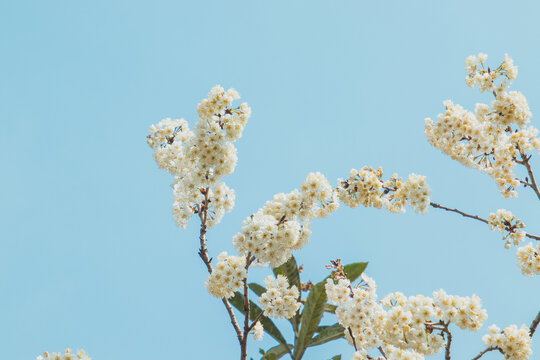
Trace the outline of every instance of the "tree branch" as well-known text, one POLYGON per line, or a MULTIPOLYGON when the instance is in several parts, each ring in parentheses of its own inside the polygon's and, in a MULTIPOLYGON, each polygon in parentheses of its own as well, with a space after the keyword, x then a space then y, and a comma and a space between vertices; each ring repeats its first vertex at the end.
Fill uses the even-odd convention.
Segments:
POLYGON ((534 334, 540 322, 540 310, 537 315, 533 321, 532 322, 529 328, 530 329, 529 334, 531 338, 534 334))
POLYGON ((522 165, 526 167, 528 174, 530 178, 530 184, 526 184, 532 188, 539 200, 540 200, 540 190, 535 180, 533 172, 529 161, 531 156, 527 156, 518 146, 518 149, 520 153, 521 159, 521 161, 516 161, 517 163, 522 165))
POLYGON ((471 360, 477 360, 481 358, 485 353, 492 351, 497 350, 503 354, 504 354, 500 348, 496 347, 488 347, 477 355, 471 360))
MULTIPOLYGON (((247 276, 243 279, 244 295, 244 327, 243 338, 241 344, 241 360, 247 359, 247 344, 250 327, 249 321, 250 317, 249 289, 247 281, 247 276)), ((251 254, 249 251, 246 257, 246 263, 245 268, 247 272, 252 260, 251 259, 251 254)))
POLYGON ((448 328, 450 322, 448 322, 444 324, 444 330, 447 336, 447 342, 445 348, 445 360, 451 360, 451 352, 450 350, 452 342, 452 335, 448 328))
MULTIPOLYGON (((209 273, 212 274, 213 270, 211 260, 208 255, 207 242, 206 238, 207 224, 207 212, 208 196, 209 188, 205 188, 203 191, 204 198, 203 202, 198 210, 198 214, 201 221, 200 234, 199 238, 200 242, 200 248, 198 253, 201 258, 205 264, 209 273)), ((231 320, 231 323, 235 330, 240 345, 242 345, 243 335, 239 325, 237 321, 232 307, 229 302, 226 298, 221 298, 222 301, 228 313, 231 320)))
MULTIPOLYGON (((457 209, 455 209, 449 208, 433 202, 430 202, 430 206, 448 211, 457 213, 465 217, 470 218, 489 224, 488 220, 483 218, 476 215, 471 215, 457 209)), ((540 236, 532 235, 534 234, 525 233, 525 236, 532 239, 536 240, 540 240, 540 236)), ((512 229, 508 227, 505 229, 508 231, 512 231, 512 229)))
POLYGON ((253 320, 251 325, 250 325, 248 330, 251 331, 263 315, 264 311, 261 311, 254 320, 253 320))

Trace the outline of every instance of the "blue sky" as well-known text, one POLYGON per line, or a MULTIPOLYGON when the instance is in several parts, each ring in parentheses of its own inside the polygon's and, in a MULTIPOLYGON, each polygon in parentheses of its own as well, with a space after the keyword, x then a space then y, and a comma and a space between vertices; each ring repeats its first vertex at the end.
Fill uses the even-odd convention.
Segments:
MULTIPOLYGON (((0 180, 0 347, 6 360, 32 359, 46 349, 85 348, 95 360, 178 358, 238 358, 238 345, 221 303, 208 294, 203 285, 207 274, 197 252, 197 225, 194 220, 186 231, 175 227, 171 214, 171 176, 158 169, 144 140, 149 126, 165 117, 183 117, 192 124, 196 119, 196 106, 214 84, 236 88, 254 112, 238 145, 237 171, 224 180, 237 192, 236 208, 208 235, 211 254, 232 250, 231 238, 240 228, 242 221, 278 192, 287 192, 299 186, 309 171, 321 171, 332 181, 363 165, 382 166, 389 177, 394 171, 405 177, 412 172, 426 175, 433 190, 433 201, 484 216, 502 207, 520 215, 531 233, 540 234, 539 205, 532 192, 522 189, 518 199, 502 199, 490 177, 456 163, 429 145, 423 134, 423 120, 443 111, 442 101, 449 98, 470 109, 491 98, 465 86, 464 58, 485 51, 496 65, 509 53, 520 70, 514 89, 524 92, 534 115, 540 106, 538 85, 540 81, 538 3, 531 1, 451 1, 333 1, 152 1, 16 1, 0 3, 0 141, 3 175, 0 180)), ((500 235, 482 224, 433 209, 427 215, 395 214, 370 208, 342 208, 330 218, 314 222, 312 241, 295 256, 305 266, 304 279, 318 281, 328 274, 324 266, 331 258, 342 257, 344 262, 369 261, 367 273, 377 281, 380 297, 391 291, 427 295, 440 288, 461 296, 479 294, 490 316, 478 335, 456 329, 453 352, 456 359, 471 358, 483 348, 481 337, 490 325, 529 324, 539 309, 539 280, 523 277, 516 265, 514 250, 505 250, 500 235)), ((307 353, 309 359, 326 359, 340 352, 348 359, 353 349, 342 340, 307 353)), ((250 343, 250 354, 256 358, 258 347, 268 348, 274 344, 268 337, 261 343, 250 343)), ((532 166, 540 170, 540 155, 533 156, 532 166)), ((267 273, 260 270, 254 277, 261 280, 267 273)), ((501 358, 492 352, 485 359, 501 358)), ((533 350, 540 352, 537 338, 533 350)))

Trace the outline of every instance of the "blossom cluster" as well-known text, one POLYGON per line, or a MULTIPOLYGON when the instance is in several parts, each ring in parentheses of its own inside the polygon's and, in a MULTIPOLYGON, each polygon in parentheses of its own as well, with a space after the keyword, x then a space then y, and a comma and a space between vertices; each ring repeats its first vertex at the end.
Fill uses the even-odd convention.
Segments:
POLYGON ((298 300, 300 295, 299 290, 295 285, 290 286, 286 277, 282 275, 278 275, 276 279, 272 276, 268 276, 264 281, 267 290, 259 297, 258 301, 264 311, 264 315, 274 318, 284 318, 288 319, 293 317, 300 307, 300 303, 298 300))
MULTIPOLYGON (((506 239, 505 246, 508 249, 513 245, 517 246, 525 240, 526 232, 522 230, 517 230, 525 228, 525 224, 508 210, 500 209, 495 213, 490 213, 488 220, 491 229, 502 233, 506 233, 503 239, 506 239)), ((537 243, 535 248, 531 243, 517 248, 516 257, 518 261, 518 265, 524 275, 528 276, 532 276, 540 274, 540 243, 537 243)))
POLYGON ((429 118, 425 120, 425 134, 431 144, 443 152, 464 165, 485 172, 495 179, 501 193, 505 197, 513 197, 517 196, 516 188, 521 185, 514 172, 517 160, 527 152, 536 148, 540 153, 540 140, 537 136, 539 131, 532 126, 526 127, 532 115, 529 109, 526 99, 522 93, 514 91, 507 92, 508 81, 513 81, 517 75, 517 68, 506 54, 505 60, 499 67, 493 70, 484 66, 487 55, 480 54, 467 58, 466 67, 468 74, 466 81, 469 86, 473 87, 478 85, 480 91, 491 91, 496 98, 490 105, 478 103, 474 114, 448 100, 443 102, 446 108, 445 112, 439 115, 436 122, 429 118), (500 83, 495 82, 500 77, 504 77, 500 83))
POLYGON ((461 297, 447 294, 444 290, 435 291, 432 298, 421 295, 407 297, 399 292, 389 294, 378 303, 377 298, 375 281, 363 274, 360 285, 353 287, 347 279, 339 279, 337 282, 329 278, 326 283, 326 291, 329 301, 337 305, 336 315, 340 324, 346 329, 345 336, 360 351, 357 356, 361 358, 368 350, 381 346, 394 354, 391 358, 400 359, 421 359, 425 355, 430 355, 440 352, 444 347, 446 334, 449 324, 453 323, 461 328, 476 331, 480 328, 487 317, 487 311, 481 307, 480 297, 474 295, 470 297, 461 297))
POLYGON ((234 192, 223 184, 219 182, 222 177, 233 172, 237 162, 236 149, 233 144, 240 136, 251 114, 251 110, 247 104, 243 103, 238 107, 232 108, 233 101, 239 98, 238 92, 233 89, 225 90, 219 85, 211 89, 207 99, 202 100, 198 107, 199 120, 195 124, 193 131, 189 129, 188 123, 183 119, 164 119, 156 125, 152 125, 148 137, 148 144, 154 151, 154 158, 160 167, 175 176, 173 214, 178 226, 185 227, 192 215, 201 210, 203 205, 211 216, 207 226, 214 226, 219 222, 225 211, 230 211, 234 204, 234 192))
POLYGON ((233 244, 238 252, 242 254, 251 253, 261 263, 276 267, 286 262, 290 257, 293 250, 299 250, 308 242, 311 231, 311 221, 316 218, 325 217, 338 209, 340 200, 352 208, 362 205, 380 208, 384 206, 393 212, 404 212, 406 204, 410 205, 414 210, 420 213, 425 213, 430 203, 431 190, 426 182, 426 176, 411 174, 405 182, 395 174, 388 180, 382 180, 383 173, 381 168, 376 170, 370 167, 364 167, 360 170, 351 169, 349 178, 345 180, 339 178, 337 187, 332 188, 325 176, 318 172, 309 174, 299 190, 294 190, 288 194, 282 193, 277 194, 260 209, 243 222, 241 231, 233 237, 233 244))
POLYGON ((244 220, 241 231, 233 237, 233 244, 238 252, 242 254, 250 253, 257 258, 259 262, 269 265, 274 268, 284 263, 290 258, 292 251, 300 249, 308 242, 311 231, 310 224, 313 218, 326 216, 337 209, 339 204, 335 195, 326 178, 321 173, 310 173, 301 187, 301 191, 295 190, 287 194, 281 193, 275 195, 272 201, 269 201, 253 215, 244 220))
MULTIPOLYGON (((423 360, 424 356, 413 351, 400 349, 395 347, 391 345, 386 345, 384 351, 384 356, 378 357, 377 360, 423 360)), ((354 352, 351 360, 373 360, 376 359, 368 355, 367 351, 363 350, 354 352)))
POLYGON ((491 229, 503 233, 507 232, 504 238, 506 241, 505 246, 508 250, 512 243, 516 246, 523 242, 525 238, 526 233, 522 230, 517 230, 525 227, 524 223, 509 211, 504 209, 498 209, 496 213, 490 213, 488 220, 491 229))
POLYGON ((502 331, 495 325, 489 326, 489 333, 483 337, 483 340, 487 346, 499 348, 504 353, 505 359, 512 360, 527 360, 532 353, 531 344, 531 338, 529 335, 529 328, 523 324, 519 329, 516 325, 511 325, 502 331))
POLYGON ((91 360, 84 350, 78 350, 75 354, 71 349, 67 348, 63 353, 59 353, 55 352, 51 353, 45 351, 41 357, 41 355, 36 357, 36 360, 91 360))
POLYGON ((261 341, 263 338, 264 333, 264 329, 260 321, 256 321, 258 322, 254 325, 253 332, 253 336, 256 341, 261 341))
POLYGON ((496 89, 495 82, 498 78, 502 78, 506 77, 509 81, 513 81, 517 78, 518 68, 514 64, 513 59, 508 56, 508 54, 505 54, 505 59, 499 67, 493 70, 485 64, 488 58, 487 54, 479 53, 478 56, 472 55, 467 58, 465 68, 468 74, 465 81, 469 87, 473 88, 477 85, 481 92, 488 91, 493 91, 496 89))
POLYGON ((337 190, 339 195, 339 199, 352 208, 362 205, 367 207, 372 206, 379 209, 385 207, 392 212, 396 213, 405 212, 405 205, 408 204, 416 211, 420 213, 426 213, 430 202, 430 198, 431 190, 427 184, 425 176, 413 174, 411 174, 404 184, 402 180, 397 174, 393 174, 391 178, 387 180, 382 180, 383 172, 381 168, 375 169, 366 166, 359 170, 352 169, 348 179, 338 179, 339 184, 337 190))
POLYGON ((223 252, 218 255, 218 262, 213 271, 209 276, 205 283, 205 286, 212 295, 218 298, 229 298, 233 296, 235 291, 240 289, 243 285, 243 280, 247 277, 246 262, 246 258, 241 256, 228 255, 227 252, 223 252))
POLYGON ((518 248, 516 255, 518 261, 518 265, 524 275, 529 276, 540 275, 540 242, 537 242, 535 247, 530 243, 522 247, 518 248))

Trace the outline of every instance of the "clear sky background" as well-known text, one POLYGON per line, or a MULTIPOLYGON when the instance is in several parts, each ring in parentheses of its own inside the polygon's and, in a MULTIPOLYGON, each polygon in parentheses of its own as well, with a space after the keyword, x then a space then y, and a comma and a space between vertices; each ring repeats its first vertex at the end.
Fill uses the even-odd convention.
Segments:
MULTIPOLYGON (((424 117, 436 117, 443 109, 442 100, 450 99, 472 110, 476 102, 490 102, 491 98, 465 86, 464 58, 480 51, 489 53, 489 63, 498 65, 506 52, 514 58, 520 72, 513 88, 526 94, 533 114, 539 114, 540 5, 534 1, 263 1, 5 1, 0 2, 0 159, 0 348, 5 360, 30 360, 45 350, 58 351, 66 347, 85 348, 95 360, 202 359, 238 359, 238 343, 221 302, 209 295, 203 285, 207 271, 197 255, 197 222, 193 220, 186 231, 176 227, 171 215, 171 176, 157 168, 145 139, 149 126, 165 117, 183 117, 192 124, 196 119, 196 106, 214 84, 236 88, 254 112, 237 146, 239 159, 236 172, 224 179, 237 193, 236 208, 208 235, 211 256, 232 248, 231 237, 241 228, 241 221, 278 193, 297 189, 309 171, 321 171, 334 183, 353 167, 382 166, 389 177, 394 171, 405 177, 412 172, 426 175, 433 190, 432 201, 480 215, 505 208, 521 216, 531 233, 540 234, 540 204, 531 191, 521 188, 519 199, 502 199, 492 178, 456 163, 429 145, 423 134, 424 117)), ((540 282, 522 275, 516 264, 515 249, 505 250, 499 233, 492 232, 486 225, 435 209, 426 214, 392 214, 385 210, 343 207, 329 218, 314 221, 312 241, 295 256, 305 267, 303 280, 321 281, 330 258, 342 257, 344 262, 369 261, 367 273, 377 280, 380 298, 391 291, 428 295, 440 288, 461 296, 479 294, 490 316, 478 334, 454 330, 454 359, 470 359, 485 347, 481 340, 489 325, 530 324, 540 307, 540 282)), ((341 352, 348 359, 353 349, 343 340, 308 351, 306 358, 323 360, 341 352)), ((262 343, 250 342, 250 355, 258 359, 258 347, 269 348, 275 344, 268 336, 262 343)), ((534 155, 532 165, 540 175, 540 156, 534 155)), ((533 359, 540 353, 540 341, 535 339, 533 359)), ((254 279, 262 279, 268 272, 259 269, 254 279)), ((491 352, 485 359, 501 359, 500 355, 491 352)), ((540 127, 539 117, 533 117, 533 125, 540 127)))

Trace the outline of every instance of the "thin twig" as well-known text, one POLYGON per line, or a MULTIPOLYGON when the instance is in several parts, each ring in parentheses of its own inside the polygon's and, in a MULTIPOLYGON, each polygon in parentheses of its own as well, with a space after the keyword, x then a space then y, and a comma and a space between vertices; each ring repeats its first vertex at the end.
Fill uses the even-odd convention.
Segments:
POLYGON ((381 345, 380 347, 379 345, 378 349, 385 359, 387 359, 387 357, 381 345))
POLYGON ((500 348, 496 347, 488 347, 477 355, 471 360, 477 360, 481 358, 484 354, 488 352, 497 350, 504 354, 500 348))
MULTIPOLYGON (((249 321, 250 317, 249 289, 247 281, 247 276, 243 279, 244 295, 244 329, 243 338, 241 344, 241 360, 247 359, 247 344, 250 327, 249 321)), ((251 259, 251 251, 246 256, 246 263, 245 268, 247 272, 252 260, 251 259)))
POLYGON ((530 329, 529 334, 531 338, 534 334, 540 322, 540 310, 537 315, 533 321, 532 322, 529 328, 530 329))
POLYGON ((526 181, 521 179, 516 179, 522 184, 526 186, 524 187, 528 186, 532 187, 532 184, 526 181))
POLYGON ((250 325, 248 330, 251 331, 263 315, 264 312, 262 310, 256 317, 253 321, 251 325, 250 325))
MULTIPOLYGON (((212 274, 213 270, 211 260, 208 255, 207 242, 206 238, 207 224, 207 212, 208 196, 209 188, 203 189, 204 201, 198 211, 199 217, 201 221, 200 236, 199 235, 200 243, 199 255, 205 264, 209 273, 212 274)), ((229 302, 226 298, 221 298, 222 301, 228 313, 240 344, 241 345, 243 340, 243 336, 242 331, 238 323, 232 307, 229 302)))
POLYGON ((540 190, 535 180, 533 172, 529 161, 531 156, 527 156, 518 146, 518 149, 521 157, 521 161, 516 161, 517 163, 522 165, 526 167, 530 180, 530 186, 536 194, 539 200, 540 200, 540 190))
POLYGON ((488 220, 487 220, 476 215, 474 215, 468 214, 457 209, 455 209, 449 208, 433 202, 429 202, 432 207, 441 209, 457 213, 465 217, 471 218, 485 223, 489 224, 488 220))
MULTIPOLYGON (((435 208, 442 209, 448 211, 457 213, 465 217, 470 218, 489 224, 488 220, 476 215, 472 215, 464 212, 457 209, 449 208, 433 202, 430 202, 430 205, 435 208)), ((540 236, 532 235, 534 234, 525 233, 525 236, 532 239, 536 240, 540 240, 540 236)), ((507 227, 506 230, 511 231, 511 229, 507 227)))
POLYGON ((352 339, 354 348, 355 348, 355 351, 358 351, 356 343, 355 338, 350 327, 348 327, 348 331, 352 339))
POLYGON ((451 360, 451 354, 450 350, 452 342, 452 335, 448 328, 450 322, 448 322, 444 324, 444 332, 446 333, 447 337, 447 342, 445 348, 445 360, 451 360))

